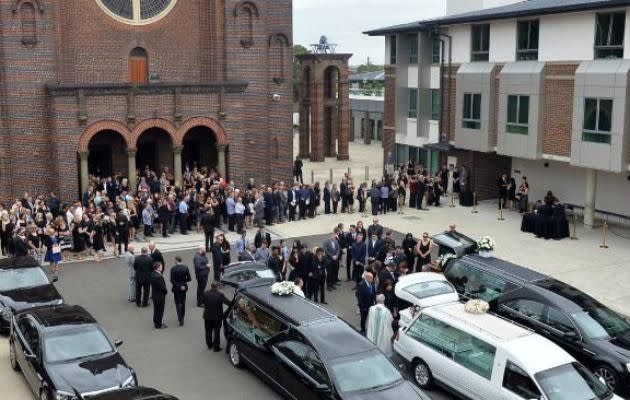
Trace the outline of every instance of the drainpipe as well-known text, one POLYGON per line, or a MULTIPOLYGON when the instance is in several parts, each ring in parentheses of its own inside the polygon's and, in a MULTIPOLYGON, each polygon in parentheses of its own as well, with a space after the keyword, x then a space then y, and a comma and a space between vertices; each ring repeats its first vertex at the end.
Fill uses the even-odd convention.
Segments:
POLYGON ((441 66, 440 70, 441 76, 440 75, 441 96, 440 100, 442 105, 447 104, 446 122, 445 124, 447 128, 447 133, 445 138, 442 137, 442 124, 440 118, 440 142, 444 142, 448 143, 448 132, 450 132, 451 126, 451 106, 450 108, 452 73, 452 36, 442 33, 436 28, 433 29, 433 37, 440 37, 441 49, 441 66), (443 80, 443 74, 445 55, 444 45, 448 40, 448 94, 445 99, 444 92, 445 90, 445 86, 443 80), (443 102, 446 100, 446 103, 443 102))

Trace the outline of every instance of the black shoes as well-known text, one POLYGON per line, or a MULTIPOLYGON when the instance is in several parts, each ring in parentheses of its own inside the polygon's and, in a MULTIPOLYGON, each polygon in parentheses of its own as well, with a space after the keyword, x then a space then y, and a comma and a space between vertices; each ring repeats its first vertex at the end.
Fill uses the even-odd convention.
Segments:
POLYGON ((155 326, 156 329, 165 329, 169 327, 165 324, 160 325, 162 326, 155 326))

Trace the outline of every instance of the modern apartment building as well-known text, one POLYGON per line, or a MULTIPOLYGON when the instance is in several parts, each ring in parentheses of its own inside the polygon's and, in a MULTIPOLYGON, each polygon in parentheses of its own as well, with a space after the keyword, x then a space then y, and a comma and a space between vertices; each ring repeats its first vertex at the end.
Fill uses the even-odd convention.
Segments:
MULTIPOLYGON (((441 163, 465 165, 470 171, 474 190, 483 198, 496 197, 495 181, 504 171, 517 179, 527 175, 531 186, 530 200, 541 199, 549 189, 562 201, 584 207, 585 222, 592 225, 595 211, 630 216, 630 109, 628 105, 630 61, 630 1, 608 0, 530 0, 370 31, 366 34, 386 36, 386 51, 385 136, 395 134, 397 160, 401 163, 411 157, 428 166, 436 167, 441 163)), ((475 1, 483 6, 489 2, 475 1)))

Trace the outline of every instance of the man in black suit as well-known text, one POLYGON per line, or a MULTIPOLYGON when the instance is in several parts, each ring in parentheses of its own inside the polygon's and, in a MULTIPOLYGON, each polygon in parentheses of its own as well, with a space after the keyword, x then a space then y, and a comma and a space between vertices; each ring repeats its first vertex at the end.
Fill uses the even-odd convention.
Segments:
POLYGON ((351 273, 352 257, 352 247, 356 240, 357 233, 356 232, 356 225, 350 225, 350 231, 345 234, 346 256, 346 273, 347 281, 350 281, 352 277, 351 273))
POLYGON ((142 247, 141 251, 141 255, 137 256, 134 261, 134 266, 136 281, 136 295, 135 297, 137 306, 147 307, 148 303, 150 286, 151 276, 153 269, 153 260, 148 254, 148 247, 142 247))
POLYGON ((150 282, 153 295, 153 302, 154 308, 153 321, 155 329, 160 329, 167 328, 167 325, 162 323, 165 305, 165 299, 168 292, 165 281, 162 274, 163 272, 163 265, 158 262, 154 263, 154 270, 151 275, 150 282))
POLYGON ((369 311, 369 308, 375 304, 376 289, 373 283, 373 275, 369 272, 364 272, 362 281, 358 285, 356 294, 360 313, 360 333, 364 335, 366 334, 366 322, 369 311))
POLYGON ((509 181, 509 180, 506 174, 504 174, 497 180, 497 184, 499 193, 499 208, 505 208, 507 200, 509 181))
POLYGON ((210 289, 203 294, 203 299, 204 311, 203 315, 205 330, 205 337, 207 347, 215 352, 221 351, 220 342, 220 331, 224 317, 223 304, 230 306, 230 301, 218 290, 219 284, 216 282, 212 282, 210 289))
POLYGON ((202 215, 200 219, 200 224, 204 232, 205 240, 205 248, 206 252, 209 252, 214 240, 215 218, 214 212, 211 207, 206 207, 205 211, 202 215))
POLYGON ((317 303, 318 303, 318 292, 320 296, 320 302, 323 304, 328 304, 325 300, 327 266, 327 262, 324 256, 325 251, 321 248, 318 248, 315 253, 315 257, 311 258, 312 262, 308 271, 308 279, 309 281, 307 289, 307 297, 317 303))
POLYGON ((368 242, 367 254, 368 258, 368 265, 378 259, 382 251, 383 247, 383 242, 374 232, 368 242))
POLYGON ((186 302, 186 294, 188 290, 188 282, 192 281, 188 266, 182 264, 182 259, 179 255, 175 257, 176 265, 170 270, 170 279, 174 296, 175 305, 180 327, 184 325, 185 310, 186 302))
POLYGON ((163 265, 165 265, 164 259, 162 253, 156 248, 155 243, 151 241, 148 243, 148 247, 150 256, 154 262, 158 262, 162 264, 163 265))
POLYGON ((116 222, 118 237, 118 250, 119 254, 123 254, 122 251, 122 246, 124 243, 124 248, 125 252, 128 250, 130 225, 129 218, 125 215, 123 211, 121 210, 116 217, 116 222))
POLYGON ((379 238, 377 239, 381 239, 383 234, 383 227, 379 224, 379 220, 376 218, 373 219, 373 224, 368 227, 367 235, 370 237, 374 234, 379 238))
POLYGON ((261 247, 263 241, 265 241, 269 246, 271 243, 271 236, 266 230, 264 226, 261 226, 255 236, 254 243, 254 244, 256 248, 257 249, 261 247))
POLYGON ((193 261, 195 274, 197 282, 197 306, 202 308, 203 294, 205 291, 207 285, 210 268, 209 269, 208 263, 209 261, 206 255, 206 252, 203 245, 199 246, 198 250, 194 257, 193 261))
POLYGON ((294 184, 294 186, 287 194, 287 199, 289 210, 289 221, 296 221, 296 209, 300 201, 300 191, 298 186, 294 184))

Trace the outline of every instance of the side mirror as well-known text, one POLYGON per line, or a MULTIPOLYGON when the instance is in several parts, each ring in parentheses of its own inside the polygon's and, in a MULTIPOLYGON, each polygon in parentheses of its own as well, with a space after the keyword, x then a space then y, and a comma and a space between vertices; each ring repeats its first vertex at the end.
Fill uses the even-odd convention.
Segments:
POLYGON ((568 339, 571 340, 578 340, 579 337, 575 331, 570 331, 563 333, 563 337, 568 339))
POLYGON ((318 383, 313 386, 313 390, 316 392, 321 393, 327 393, 331 392, 331 387, 325 384, 320 384, 318 383))
POLYGON ((31 353, 26 353, 25 355, 25 359, 30 362, 37 362, 37 356, 31 353))
POLYGON ((116 339, 114 343, 117 348, 123 345, 123 340, 118 339, 117 341, 116 339))
POLYGON ((53 283, 58 282, 59 279, 58 276, 54 276, 53 275, 52 280, 53 283))

